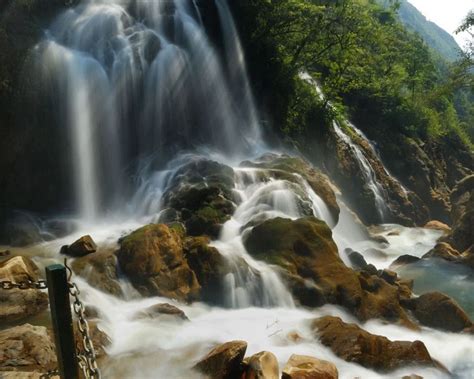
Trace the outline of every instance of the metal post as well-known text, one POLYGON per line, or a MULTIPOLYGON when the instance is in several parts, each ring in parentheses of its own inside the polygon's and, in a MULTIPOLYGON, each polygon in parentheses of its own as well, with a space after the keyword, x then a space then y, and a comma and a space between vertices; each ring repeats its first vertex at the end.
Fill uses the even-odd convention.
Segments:
POLYGON ((51 313, 58 362, 58 366, 61 379, 79 379, 76 351, 69 294, 69 289, 66 270, 65 267, 59 264, 55 264, 46 267, 46 274, 51 313))

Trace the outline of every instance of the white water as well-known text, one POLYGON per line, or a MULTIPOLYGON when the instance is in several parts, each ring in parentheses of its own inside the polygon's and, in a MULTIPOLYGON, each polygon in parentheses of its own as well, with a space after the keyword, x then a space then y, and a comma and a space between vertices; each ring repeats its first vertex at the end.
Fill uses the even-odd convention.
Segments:
POLYGON ((215 0, 224 36, 225 62, 221 61, 204 27, 197 3, 186 0, 153 1, 109 0, 83 1, 60 15, 47 32, 47 37, 35 48, 40 76, 45 86, 49 88, 60 118, 59 123, 68 129, 71 146, 72 175, 77 209, 84 218, 93 219, 104 215, 105 210, 114 209, 130 196, 131 188, 130 178, 137 174, 129 165, 134 162, 152 158, 153 164, 161 165, 185 150, 206 146, 230 157, 255 150, 261 143, 258 119, 248 81, 242 50, 226 0, 215 0))

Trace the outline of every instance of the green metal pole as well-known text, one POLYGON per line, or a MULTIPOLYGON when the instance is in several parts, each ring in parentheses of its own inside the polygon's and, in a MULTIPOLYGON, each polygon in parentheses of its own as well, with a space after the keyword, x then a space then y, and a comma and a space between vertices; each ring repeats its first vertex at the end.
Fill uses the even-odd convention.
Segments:
POLYGON ((69 289, 66 270, 64 266, 59 264, 55 264, 46 267, 46 274, 51 312, 52 321, 54 333, 59 372, 62 379, 79 379, 78 363, 76 353, 73 326, 69 293, 69 289))

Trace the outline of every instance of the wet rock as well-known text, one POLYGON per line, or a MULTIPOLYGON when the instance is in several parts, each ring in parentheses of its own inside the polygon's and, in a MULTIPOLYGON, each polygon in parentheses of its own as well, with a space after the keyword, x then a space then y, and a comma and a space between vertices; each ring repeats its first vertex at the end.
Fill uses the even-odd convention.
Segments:
POLYGON ((163 196, 164 206, 168 208, 167 213, 177 212, 173 218, 184 223, 188 234, 194 236, 207 235, 216 239, 223 224, 229 219, 233 213, 235 208, 233 201, 234 172, 232 168, 213 161, 201 158, 191 160, 185 164, 176 172, 163 196))
POLYGON ((64 255, 68 255, 72 257, 81 257, 97 252, 97 246, 90 235, 86 235, 81 237, 72 244, 68 246, 62 246, 60 253, 64 255))
MULTIPOLYGON (((391 285, 382 279, 365 272, 355 272, 344 264, 338 255, 337 248, 333 240, 331 231, 325 223, 313 217, 307 217, 296 220, 277 218, 266 221, 254 227, 246 236, 244 242, 248 252, 257 259, 279 266, 288 273, 287 277, 296 276, 308 281, 316 286, 319 291, 318 302, 323 301, 342 305, 363 320, 375 317, 379 317, 391 320, 403 319, 408 322, 408 317, 399 303, 399 288, 395 285, 391 285)), ((304 297, 300 301, 307 304, 307 298, 308 292, 303 292, 304 297)), ((298 296, 298 290, 292 293, 298 296)))
POLYGON ((114 249, 104 249, 92 254, 91 254, 75 259, 72 263, 71 267, 75 273, 85 278, 90 285, 97 288, 102 291, 119 297, 123 296, 123 292, 119 282, 118 263, 118 259, 114 249))
POLYGON ((449 239, 453 247, 459 251, 467 251, 474 243, 474 175, 469 175, 459 182, 453 190, 450 197, 452 206, 451 215, 453 222, 452 232, 449 239))
POLYGON ((371 264, 368 264, 362 254, 359 253, 355 251, 352 251, 348 256, 349 259, 354 268, 358 270, 363 270, 375 275, 377 274, 377 270, 375 266, 371 264))
POLYGON ((448 234, 451 232, 451 228, 449 226, 442 222, 437 220, 432 220, 430 221, 424 225, 424 228, 442 231, 443 232, 446 234, 448 234))
POLYGON ((282 379, 336 379, 339 377, 337 368, 333 363, 315 358, 310 356, 299 355, 293 354, 289 359, 284 368, 282 374, 282 379))
POLYGON ((18 212, 8 224, 6 227, 9 241, 7 241, 9 245, 16 247, 22 247, 34 244, 44 240, 42 231, 40 227, 41 221, 30 214, 18 212))
POLYGON ((195 365, 195 369, 201 372, 211 379, 223 379, 240 378, 243 371, 243 360, 247 347, 247 343, 244 341, 231 341, 218 346, 210 351, 206 356, 195 365))
MULTIPOLYGON (((47 308, 48 304, 48 295, 43 291, 36 289, 12 289, 10 290, 0 290, 0 322, 8 323, 17 321, 39 314, 47 308)), ((26 257, 19 256, 15 256, 0 263, 0 281, 10 281, 16 283, 30 280, 35 281, 39 281, 39 270, 32 260, 26 257)))
POLYGON ((230 270, 226 259, 220 254, 216 248, 209 246, 210 240, 206 237, 190 237, 185 239, 184 244, 184 253, 190 267, 194 272, 201 287, 200 295, 202 300, 211 303, 218 303, 224 296, 222 285, 222 279, 230 270))
POLYGON ((406 302, 407 308, 411 309, 414 315, 421 324, 434 328, 455 332, 460 332, 467 328, 471 328, 473 324, 466 313, 464 311, 453 299, 439 292, 433 292, 424 294, 417 298, 411 299, 406 302))
POLYGON ((328 207, 334 220, 334 225, 338 223, 340 209, 336 199, 335 192, 336 187, 332 183, 329 178, 320 171, 311 166, 308 162, 298 157, 291 157, 286 155, 268 154, 264 155, 253 162, 247 161, 240 163, 244 167, 256 167, 270 170, 269 175, 278 179, 284 179, 290 181, 294 181, 298 179, 293 174, 298 174, 305 179, 313 190, 325 203, 328 207))
MULTIPOLYGON (((42 375, 45 373, 37 372, 30 372, 8 371, 3 371, 5 372, 0 371, 0 379, 42 379, 42 375)), ((56 375, 51 377, 51 378, 55 379, 59 379, 59 375, 56 375)))
POLYGON ((245 359, 245 369, 241 379, 279 379, 279 368, 278 361, 276 357, 272 352, 263 351, 249 357, 245 359))
POLYGON ((370 238, 374 241, 384 245, 389 245, 389 242, 384 236, 380 235, 371 235, 370 238))
POLYGON ((11 255, 11 251, 10 250, 6 250, 4 251, 0 251, 0 257, 6 257, 11 255))
POLYGON ((323 291, 312 279, 304 278, 298 275, 292 274, 285 270, 280 270, 280 275, 291 292, 293 296, 301 305, 311 307, 318 307, 323 305, 328 302, 323 291))
POLYGON ((445 242, 441 242, 436 244, 434 248, 424 255, 422 258, 440 258, 449 261, 458 262, 461 258, 461 254, 449 244, 445 242))
POLYGON ((405 265, 415 263, 419 261, 421 259, 417 257, 410 255, 406 254, 400 256, 391 263, 390 268, 395 269, 405 265))
POLYGON ((146 309, 138 313, 137 318, 152 318, 150 319, 158 318, 162 316, 170 316, 171 318, 184 320, 189 321, 188 317, 186 315, 182 310, 177 307, 167 303, 160 303, 149 307, 146 309))
POLYGON ((379 276, 383 279, 388 283, 391 284, 395 284, 398 278, 397 273, 393 271, 385 269, 379 272, 379 276))
POLYGON ((23 325, 0 331, 0 370, 38 371, 43 372, 56 368, 57 362, 54 344, 50 337, 46 328, 39 326, 33 326, 29 324, 23 324, 23 325))
POLYGON ((372 334, 362 329, 355 324, 350 324, 343 322, 340 318, 331 316, 326 316, 313 321, 312 326, 321 343, 328 347, 338 356, 346 361, 356 363, 368 368, 374 369, 380 371, 390 371, 410 365, 416 365, 435 366, 435 363, 431 357, 424 344, 420 341, 391 341, 385 337, 372 334))
POLYGON ((182 238, 180 232, 163 224, 150 224, 135 231, 121 240, 120 249, 117 254, 120 267, 140 293, 147 296, 163 296, 184 301, 191 301, 197 299, 199 295, 200 287, 195 274, 189 266, 184 255, 182 238))

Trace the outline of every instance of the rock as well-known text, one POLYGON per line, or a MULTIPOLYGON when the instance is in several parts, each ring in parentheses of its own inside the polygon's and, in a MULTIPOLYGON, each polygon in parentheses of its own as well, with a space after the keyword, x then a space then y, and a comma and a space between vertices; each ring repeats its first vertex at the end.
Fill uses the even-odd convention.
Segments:
POLYGON ((474 243, 474 174, 466 177, 457 183, 450 196, 452 206, 451 215, 453 222, 452 232, 449 239, 453 247, 459 251, 467 251, 474 243))
POLYGON ((220 254, 216 248, 209 246, 210 241, 208 237, 190 237, 185 239, 184 246, 184 253, 190 267, 194 272, 201 287, 200 299, 209 303, 220 303, 219 301, 224 299, 225 293, 223 292, 222 279, 230 270, 227 260, 220 254))
POLYGON ((118 259, 116 253, 113 249, 103 249, 105 250, 100 250, 93 254, 90 254, 76 259, 72 262, 71 267, 75 273, 85 278, 91 286, 95 287, 102 291, 119 297, 123 296, 123 292, 119 282, 118 263, 118 259))
POLYGON ((158 318, 161 316, 169 316, 174 319, 179 319, 189 321, 189 320, 185 313, 180 309, 170 304, 166 303, 160 303, 149 307, 142 311, 138 313, 137 318, 152 318, 150 319, 158 318))
POLYGON ((315 304, 321 305, 322 302, 342 305, 362 320, 377 317, 393 320, 401 319, 408 322, 408 316, 399 304, 400 288, 396 285, 391 285, 382 279, 365 272, 355 272, 344 264, 338 255, 337 248, 333 240, 331 231, 325 223, 313 217, 308 217, 295 220, 276 218, 264 222, 254 227, 244 238, 244 243, 247 250, 253 257, 281 267, 287 274, 281 276, 292 279, 287 283, 297 283, 297 288, 290 288, 293 294, 303 304, 308 304, 308 296, 312 291, 301 291, 301 283, 308 283, 315 286, 317 297, 315 304), (294 279, 300 277, 302 280, 294 279))
POLYGON ((363 256, 365 257, 374 258, 380 259, 387 258, 387 253, 386 253, 379 249, 369 248, 363 252, 363 256))
POLYGON ((44 237, 40 227, 41 220, 29 214, 21 212, 16 212, 13 218, 9 222, 6 227, 6 233, 8 236, 8 244, 15 247, 22 247, 34 244, 43 241, 44 237))
POLYGON ((97 246, 90 235, 85 235, 77 240, 72 244, 68 246, 62 246, 60 253, 64 255, 68 255, 72 257, 81 257, 97 252, 97 246))
POLYGON ((333 226, 337 224, 339 217, 340 209, 336 199, 335 191, 336 187, 327 176, 320 171, 311 166, 308 162, 298 157, 291 157, 287 155, 279 155, 270 153, 264 155, 252 162, 248 161, 242 162, 239 166, 246 167, 254 167, 267 169, 270 176, 279 179, 284 179, 290 181, 294 181, 298 179, 294 174, 296 173, 306 180, 315 193, 323 200, 330 210, 334 222, 333 226))
POLYGON ((120 267, 123 272, 127 276, 138 291, 146 296, 163 296, 183 301, 192 301, 199 297, 200 286, 194 273, 189 266, 184 255, 182 237, 178 231, 163 224, 151 224, 137 230, 122 239, 120 243, 120 249, 117 254, 120 267))
POLYGON ((384 245, 389 245, 389 242, 384 236, 380 235, 371 235, 370 238, 374 241, 384 245))
POLYGON ((11 251, 9 250, 3 250, 5 251, 0 251, 0 257, 6 257, 11 255, 11 251))
POLYGON ((336 379, 339 377, 337 368, 333 363, 315 358, 310 356, 299 355, 293 354, 289 359, 284 368, 282 374, 282 379, 336 379))
POLYGON ((242 362, 247 348, 247 343, 244 341, 231 341, 218 346, 210 351, 206 356, 195 365, 195 369, 201 372, 211 379, 225 379, 240 378, 243 370, 242 362))
MULTIPOLYGON (((10 290, 0 290, 0 322, 9 323, 18 321, 38 314, 46 310, 48 303, 48 295, 43 291, 36 289, 12 289, 10 290)), ((39 270, 32 260, 26 257, 16 256, 8 259, 0 263, 0 281, 10 281, 16 283, 30 280, 35 281, 39 281, 39 270)))
POLYGON ((448 234, 451 232, 451 228, 443 222, 435 220, 432 220, 430 221, 424 225, 424 228, 442 231, 443 233, 448 234))
POLYGON ((457 262, 461 260, 461 254, 456 250, 452 246, 445 242, 438 242, 434 248, 424 255, 422 258, 440 258, 448 261, 457 262))
POLYGON ((191 159, 175 172, 166 191, 163 196, 163 206, 167 208, 166 217, 172 216, 176 221, 184 222, 188 234, 192 236, 207 235, 213 238, 217 238, 223 223, 229 220, 235 209, 233 201, 234 173, 232 168, 204 158, 191 159))
POLYGON ((33 326, 29 324, 25 324, 0 331, 0 370, 16 370, 31 371, 36 370, 43 372, 56 368, 57 361, 54 344, 49 335, 45 327, 37 326, 33 326))
POLYGON ((419 262, 420 258, 410 255, 406 254, 400 256, 393 261, 390 266, 391 269, 395 269, 405 265, 414 263, 419 262))
POLYGON ((241 379, 279 379, 279 368, 278 361, 276 357, 272 352, 262 351, 249 357, 245 359, 245 369, 241 379))
POLYGON ((349 259, 354 268, 358 270, 363 270, 375 275, 377 274, 377 270, 375 266, 371 264, 368 264, 363 256, 359 253, 355 251, 352 251, 348 256, 349 259))
MULTIPOLYGON (((44 373, 38 372, 28 372, 10 371, 6 371, 4 372, 0 371, 0 379, 42 379, 44 373)), ((54 375, 50 378, 59 379, 59 375, 54 375)))
POLYGON ((391 284, 395 284, 396 280, 397 282, 398 277, 396 272, 386 269, 380 271, 379 276, 383 279, 388 283, 391 284))
POLYGON ((312 327, 315 332, 315 336, 319 338, 321 343, 329 348, 338 356, 346 361, 356 363, 368 368, 374 369, 380 371, 391 371, 411 365, 435 366, 435 363, 431 357, 424 344, 420 341, 408 342, 410 341, 391 341, 385 337, 372 334, 362 329, 355 324, 350 324, 343 322, 340 318, 331 316, 326 316, 313 321, 312 327))
POLYGON ((470 328, 473 324, 466 313, 464 311, 453 299, 439 292, 429 292, 431 293, 426 293, 417 298, 411 299, 406 302, 407 308, 411 309, 414 315, 421 324, 430 327, 455 332, 460 332, 467 328, 470 328))

